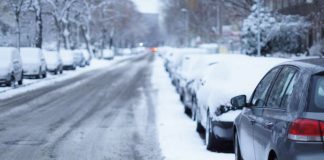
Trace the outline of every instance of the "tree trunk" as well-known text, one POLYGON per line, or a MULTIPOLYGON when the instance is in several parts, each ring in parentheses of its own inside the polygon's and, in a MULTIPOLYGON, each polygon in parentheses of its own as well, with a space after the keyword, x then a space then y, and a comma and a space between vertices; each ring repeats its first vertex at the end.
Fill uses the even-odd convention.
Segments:
POLYGON ((17 47, 20 51, 21 44, 20 42, 21 40, 21 33, 20 18, 20 12, 18 11, 16 11, 15 16, 17 27, 17 47))
POLYGON ((43 36, 42 32, 43 30, 43 24, 41 10, 41 5, 40 0, 36 0, 34 8, 36 13, 36 29, 35 46, 38 48, 42 48, 42 44, 43 36))
POLYGON ((81 31, 82 37, 83 37, 86 44, 87 49, 89 53, 91 56, 92 58, 94 56, 92 51, 91 48, 89 37, 87 28, 86 30, 85 27, 81 26, 80 29, 81 27, 81 31))

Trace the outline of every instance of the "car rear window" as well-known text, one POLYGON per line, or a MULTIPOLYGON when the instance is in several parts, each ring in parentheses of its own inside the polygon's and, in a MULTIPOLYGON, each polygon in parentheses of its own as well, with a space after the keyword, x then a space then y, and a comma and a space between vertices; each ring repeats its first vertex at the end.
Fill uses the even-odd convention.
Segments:
POLYGON ((311 100, 309 108, 309 111, 314 112, 324 112, 324 75, 317 75, 313 77, 311 83, 312 81, 311 90, 311 100))

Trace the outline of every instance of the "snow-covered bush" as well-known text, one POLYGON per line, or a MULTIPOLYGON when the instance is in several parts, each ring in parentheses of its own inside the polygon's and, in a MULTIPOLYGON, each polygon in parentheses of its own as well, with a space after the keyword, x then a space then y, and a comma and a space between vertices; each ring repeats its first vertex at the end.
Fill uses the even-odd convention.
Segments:
POLYGON ((276 24, 272 26, 270 31, 268 32, 267 41, 266 39, 267 43, 265 50, 269 52, 270 53, 279 52, 296 54, 305 52, 307 48, 306 47, 303 42, 307 40, 306 39, 309 27, 310 27, 310 23, 306 21, 303 17, 299 16, 283 15, 279 15, 276 17, 277 21, 276 24))
POLYGON ((276 24, 276 20, 271 11, 267 9, 262 7, 259 9, 259 13, 258 13, 256 4, 252 7, 252 11, 250 15, 245 19, 243 23, 242 34, 241 34, 243 49, 246 54, 251 55, 257 54, 257 49, 258 41, 257 43, 258 37, 258 27, 260 23, 260 27, 261 37, 260 36, 261 43, 261 48, 264 48, 267 43, 267 40, 268 34, 272 27, 276 24))
POLYGON ((313 45, 309 50, 309 54, 312 56, 323 56, 324 54, 324 40, 321 40, 321 41, 313 45))
POLYGON ((259 19, 258 17, 258 13, 256 5, 253 5, 251 14, 244 21, 242 29, 242 34, 241 36, 243 45, 243 50, 246 54, 251 55, 255 55, 257 52, 257 46, 258 26, 260 23, 261 38, 260 36, 261 44, 261 50, 263 55, 281 52, 286 53, 292 53, 296 54, 298 53, 302 53, 306 51, 306 47, 303 42, 304 42, 309 28, 310 27, 310 23, 306 21, 304 17, 293 15, 282 15, 277 13, 273 13, 269 10, 267 8, 261 7, 259 13, 259 19))

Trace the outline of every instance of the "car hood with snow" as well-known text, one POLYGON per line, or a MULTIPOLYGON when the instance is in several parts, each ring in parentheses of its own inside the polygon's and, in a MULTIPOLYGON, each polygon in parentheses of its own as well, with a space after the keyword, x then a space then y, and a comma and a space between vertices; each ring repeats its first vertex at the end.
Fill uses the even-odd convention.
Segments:
POLYGON ((258 83, 269 70, 273 67, 283 62, 288 61, 285 59, 273 58, 251 57, 240 55, 229 55, 229 57, 224 56, 220 57, 220 61, 217 63, 209 67, 205 74, 205 77, 203 77, 203 84, 201 88, 198 92, 198 100, 201 106, 208 106, 213 113, 213 118, 217 120, 223 121, 227 121, 232 122, 236 118, 240 111, 231 111, 227 109, 223 109, 219 107, 229 106, 231 98, 238 95, 251 95, 254 89, 258 83), (225 111, 227 114, 218 113, 225 111))

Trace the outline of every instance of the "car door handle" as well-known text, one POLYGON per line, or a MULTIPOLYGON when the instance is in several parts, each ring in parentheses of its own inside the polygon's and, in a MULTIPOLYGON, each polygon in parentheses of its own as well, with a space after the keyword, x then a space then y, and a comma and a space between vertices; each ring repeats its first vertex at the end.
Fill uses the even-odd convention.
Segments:
POLYGON ((257 121, 253 119, 249 119, 249 121, 253 124, 257 121))
POLYGON ((265 125, 268 129, 269 128, 273 127, 274 124, 271 122, 266 122, 265 125))
POLYGON ((248 115, 248 119, 252 125, 253 124, 257 122, 256 121, 253 117, 249 116, 248 115))

